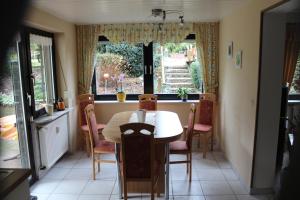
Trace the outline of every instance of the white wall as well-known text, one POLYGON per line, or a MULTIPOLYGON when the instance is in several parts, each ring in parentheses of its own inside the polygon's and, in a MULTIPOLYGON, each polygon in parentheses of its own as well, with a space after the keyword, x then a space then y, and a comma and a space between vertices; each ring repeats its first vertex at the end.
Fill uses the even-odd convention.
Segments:
POLYGON ((251 0, 248 4, 233 12, 228 16, 223 18, 220 23, 220 67, 219 78, 220 86, 219 95, 220 107, 219 112, 220 118, 219 131, 221 134, 221 146, 229 160, 241 178, 241 180, 250 191, 251 184, 252 165, 254 146, 257 98, 259 60, 260 38, 260 16, 262 10, 280 1, 281 0, 251 0), (243 51, 242 64, 242 68, 237 70, 234 66, 234 60, 227 57, 227 45, 233 40, 233 51, 234 57, 239 49, 243 51))

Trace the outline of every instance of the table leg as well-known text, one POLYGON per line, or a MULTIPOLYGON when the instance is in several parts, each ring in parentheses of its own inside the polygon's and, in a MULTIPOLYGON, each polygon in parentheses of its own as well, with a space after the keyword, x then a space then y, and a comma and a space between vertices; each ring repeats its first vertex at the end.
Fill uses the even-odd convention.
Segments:
POLYGON ((166 153, 166 157, 165 172, 165 199, 168 200, 169 198, 169 144, 168 142, 165 146, 166 150, 165 148, 166 153))
POLYGON ((121 176, 120 161, 120 145, 119 143, 115 143, 115 152, 117 164, 117 169, 118 173, 117 171, 118 175, 117 178, 119 189, 119 198, 122 199, 122 193, 123 195, 122 186, 121 176))

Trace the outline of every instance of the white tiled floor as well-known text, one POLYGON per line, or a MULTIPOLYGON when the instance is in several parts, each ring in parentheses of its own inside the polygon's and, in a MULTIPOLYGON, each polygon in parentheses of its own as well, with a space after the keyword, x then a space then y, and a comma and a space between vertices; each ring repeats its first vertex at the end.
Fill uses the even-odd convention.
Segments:
MULTIPOLYGON (((91 179, 92 173, 92 166, 90 158, 87 158, 86 154, 82 152, 78 152, 74 154, 65 156, 40 180, 31 187, 31 194, 38 196, 38 200, 109 200, 119 199, 118 190, 118 185, 116 179, 116 168, 115 164, 101 164, 101 172, 97 174, 95 182, 91 179)), ((208 153, 207 158, 203 160, 201 152, 193 152, 192 175, 192 182, 188 183, 188 176, 186 172, 186 164, 171 165, 170 170, 170 199, 183 200, 271 200, 273 196, 250 196, 240 182, 238 177, 235 173, 230 164, 225 158, 222 152, 218 152, 208 153)), ((149 194, 128 194, 135 197, 133 199, 145 200, 150 198, 149 194)), ((180 159, 180 156, 171 156, 171 160, 180 159)), ((155 199, 164 199, 163 194, 162 197, 155 199)), ((113 154, 109 157, 113 158, 113 154)))

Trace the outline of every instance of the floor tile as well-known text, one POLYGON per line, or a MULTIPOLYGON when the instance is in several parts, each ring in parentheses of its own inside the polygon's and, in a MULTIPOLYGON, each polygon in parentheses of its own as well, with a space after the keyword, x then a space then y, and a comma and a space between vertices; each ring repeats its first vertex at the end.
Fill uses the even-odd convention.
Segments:
POLYGON ((78 168, 75 168, 71 169, 67 175, 66 175, 64 179, 69 180, 88 180, 92 179, 92 169, 78 168))
POLYGON ((226 180, 230 181, 234 181, 239 180, 239 178, 232 169, 221 169, 224 176, 225 176, 226 180))
POLYGON ((82 157, 84 158, 79 159, 75 164, 73 167, 74 168, 85 168, 92 169, 92 158, 82 157))
POLYGON ((39 199, 37 200, 47 200, 50 195, 48 194, 44 194, 32 193, 29 195, 34 196, 35 196, 39 199))
POLYGON ((272 197, 269 195, 237 195, 237 199, 240 200, 272 200, 272 197))
POLYGON ((80 194, 83 189, 87 183, 89 181, 85 180, 62 180, 53 193, 58 194, 80 194))
POLYGON ((42 179, 35 183, 30 189, 32 193, 44 194, 48 194, 52 193, 59 184, 61 182, 60 180, 50 179, 42 179))
POLYGON ((100 172, 97 172, 96 170, 96 180, 116 180, 117 176, 117 169, 115 168, 101 167, 100 172))
MULTIPOLYGON (((129 195, 129 199, 140 200, 142 199, 141 195, 134 195, 136 196, 131 195, 130 197, 129 195)), ((111 195, 110 200, 120 200, 119 195, 111 195)))
POLYGON ((53 166, 55 167, 53 168, 66 168, 70 169, 73 168, 73 167, 76 163, 78 161, 77 159, 67 158, 63 158, 53 166))
POLYGON ((225 180, 225 178, 221 170, 219 169, 197 169, 196 172, 199 179, 200 180, 221 180, 221 181, 225 180))
POLYGON ((205 196, 205 199, 208 200, 237 200, 236 196, 234 195, 208 195, 210 196, 205 196))
POLYGON ((181 195, 203 195, 203 194, 199 181, 190 181, 192 182, 184 181, 172 181, 173 193, 174 196, 181 195))
POLYGON ((56 179, 60 180, 64 178, 70 171, 72 169, 60 168, 54 168, 50 169, 47 173, 43 178, 44 179, 56 179))
POLYGON ((212 159, 200 159, 198 160, 193 160, 193 165, 192 163, 193 167, 195 167, 197 169, 206 169, 211 168, 209 169, 214 168, 219 168, 219 167, 216 161, 212 159))
POLYGON ((241 195, 245 194, 249 194, 249 193, 246 189, 242 184, 240 181, 228 181, 228 182, 232 189, 235 194, 241 195))
POLYGON ((174 196, 174 200, 205 200, 205 197, 203 196, 174 196))
POLYGON ((47 200, 76 200, 78 199, 78 195, 66 194, 52 194, 52 196, 51 194, 47 200))
POLYGON ((229 185, 226 181, 200 181, 201 183, 201 185, 204 195, 230 195, 234 194, 229 185))
MULTIPOLYGON (((142 198, 140 199, 145 200, 151 200, 151 195, 149 194, 142 194, 142 198)), ((155 194, 155 200, 164 200, 165 198, 163 194, 161 195, 159 196, 161 197, 157 197, 155 194)), ((172 200, 173 198, 173 196, 169 196, 169 199, 172 200)))
MULTIPOLYGON (((172 180, 182 180, 189 181, 189 175, 190 174, 186 173, 186 167, 179 169, 178 168, 172 169, 170 171, 170 175, 172 180)), ((196 170, 193 170, 192 168, 192 180, 198 180, 198 176, 197 175, 196 170)))
POLYGON ((78 200, 108 200, 110 199, 110 195, 79 195, 79 196, 78 200))
POLYGON ((112 192, 114 187, 115 181, 110 181, 90 180, 86 185, 84 189, 81 194, 93 194, 106 195, 110 195, 112 192))

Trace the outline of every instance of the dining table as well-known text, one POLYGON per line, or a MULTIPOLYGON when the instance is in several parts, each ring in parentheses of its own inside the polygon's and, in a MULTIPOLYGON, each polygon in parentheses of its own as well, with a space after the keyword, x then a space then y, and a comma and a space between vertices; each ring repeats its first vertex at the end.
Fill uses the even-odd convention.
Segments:
MULTIPOLYGON (((183 129, 177 113, 168 111, 146 111, 143 123, 151 124, 155 126, 154 135, 155 149, 159 158, 164 164, 160 170, 159 188, 159 192, 165 194, 165 199, 169 199, 169 144, 170 142, 178 140, 183 132, 183 129)), ((105 127, 102 131, 105 140, 116 143, 116 149, 115 153, 117 162, 119 191, 120 198, 122 198, 123 191, 122 190, 122 186, 120 166, 120 150, 121 136, 120 125, 128 123, 132 123, 141 122, 141 120, 138 116, 138 111, 125 111, 114 114, 105 127)), ((149 192, 147 185, 143 186, 140 182, 128 185, 128 191, 136 193, 137 192, 149 192)))

